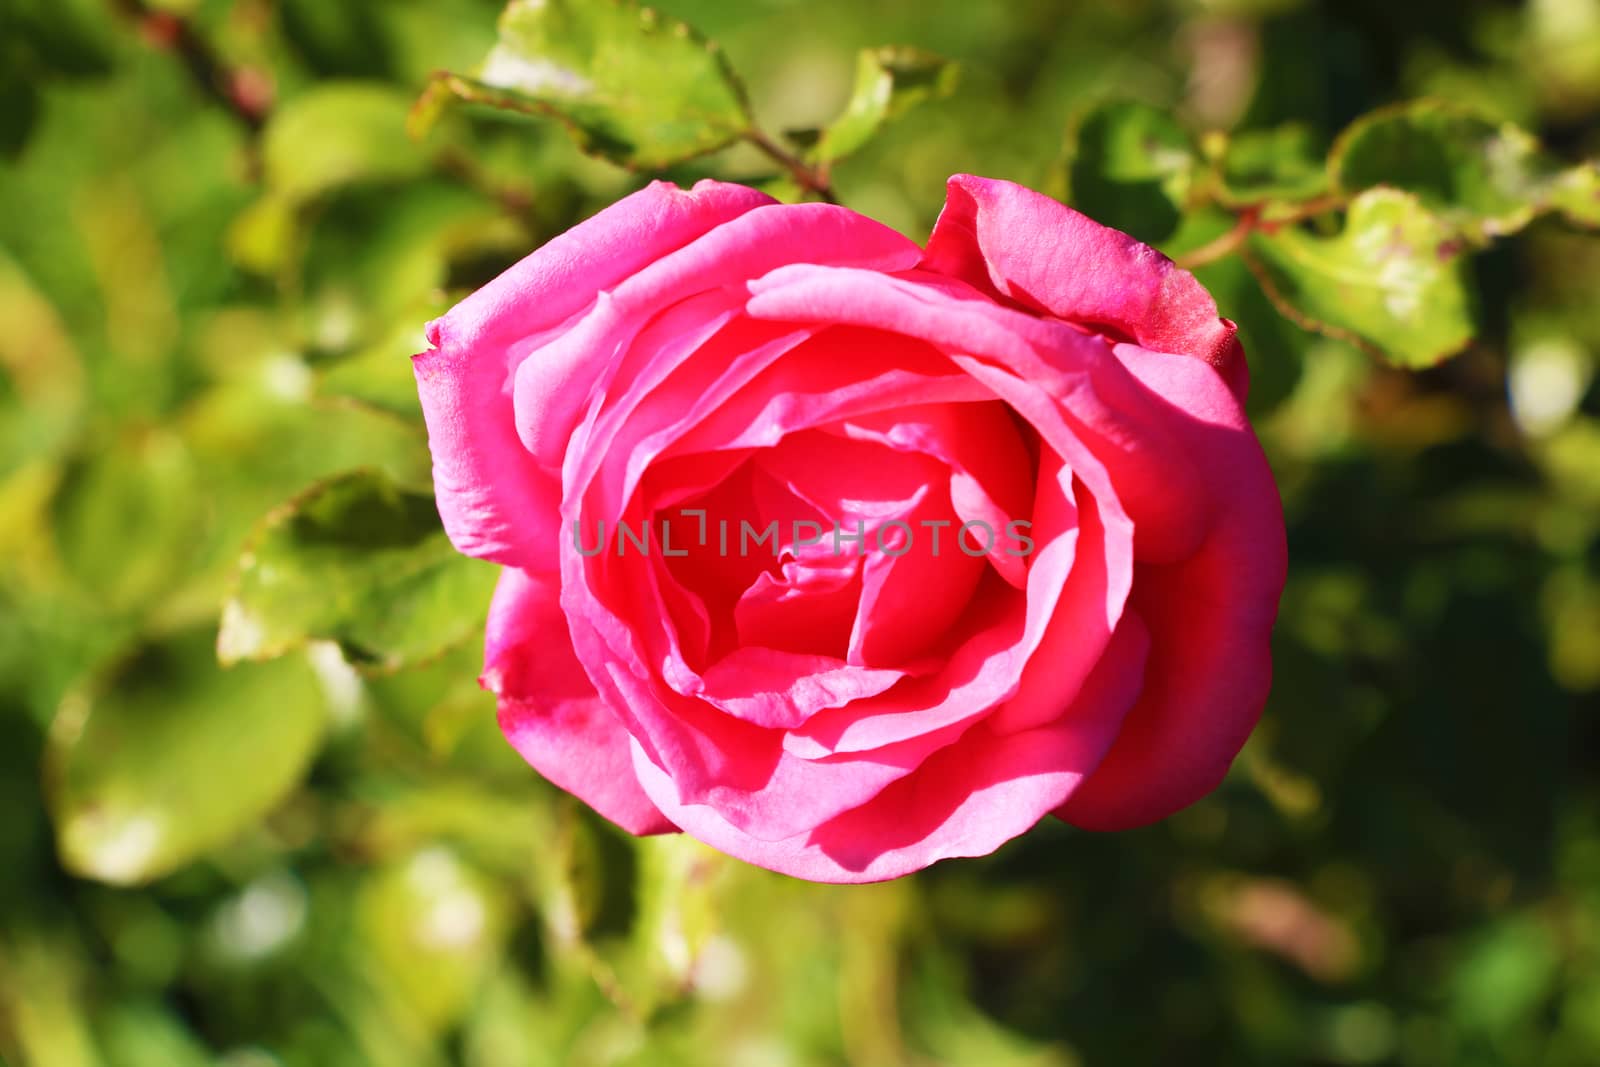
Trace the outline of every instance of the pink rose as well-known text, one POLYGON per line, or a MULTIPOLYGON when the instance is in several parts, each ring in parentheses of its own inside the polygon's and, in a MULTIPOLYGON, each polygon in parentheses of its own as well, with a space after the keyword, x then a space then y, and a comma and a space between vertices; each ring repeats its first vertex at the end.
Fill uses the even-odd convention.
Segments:
POLYGON ((861 882, 897 877, 946 857, 987 854, 1049 813, 1092 830, 1137 826, 1164 817, 1215 788, 1255 723, 1270 684, 1269 636, 1287 565, 1280 499, 1242 408, 1247 369, 1233 329, 1195 279, 1150 248, 1018 185, 957 175, 926 249, 842 206, 778 204, 748 187, 705 181, 688 192, 658 181, 556 238, 427 327, 432 350, 415 358, 441 516, 457 548, 506 567, 488 615, 485 675, 509 741, 545 776, 634 834, 678 829, 752 863, 814 881, 861 882))

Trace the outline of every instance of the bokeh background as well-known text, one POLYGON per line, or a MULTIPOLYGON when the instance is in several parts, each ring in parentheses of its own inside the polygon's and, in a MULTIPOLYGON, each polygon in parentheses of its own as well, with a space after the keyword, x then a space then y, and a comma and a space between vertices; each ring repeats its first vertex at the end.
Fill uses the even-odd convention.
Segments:
MULTIPOLYGON (((328 648, 223 672, 212 651, 234 566, 260 517, 314 480, 362 466, 425 479, 427 458, 407 362, 426 319, 524 253, 644 180, 578 154, 557 128, 458 114, 420 144, 404 134, 404 114, 434 68, 469 69, 492 43, 497 5, 487 0, 0 0, 0 1061, 44 1067, 300 1067, 567 1064, 891 1065, 1400 1064, 1430 1067, 1600 1064, 1600 773, 1600 240, 1542 221, 1473 262, 1479 339, 1456 360, 1414 375, 1284 322, 1234 259, 1201 272, 1245 334, 1255 379, 1252 408, 1283 489, 1293 563, 1275 644, 1277 680, 1262 726, 1218 793, 1157 827, 1106 837, 1046 824, 987 859, 947 863, 903 881, 858 889, 809 885, 734 863, 683 839, 630 840, 542 781, 500 741, 470 641, 421 666, 357 676, 328 648)), ((769 129, 821 124, 845 101, 857 47, 913 43, 962 61, 961 90, 906 117, 836 173, 842 200, 921 239, 957 170, 1051 186, 1074 114, 1108 94, 1168 107, 1194 130, 1294 127, 1317 147, 1372 106, 1435 94, 1526 124, 1568 159, 1600 152, 1600 1, 1029 0, 662 0, 724 47, 769 129)), ((762 177, 763 159, 734 150, 673 174, 762 177)))

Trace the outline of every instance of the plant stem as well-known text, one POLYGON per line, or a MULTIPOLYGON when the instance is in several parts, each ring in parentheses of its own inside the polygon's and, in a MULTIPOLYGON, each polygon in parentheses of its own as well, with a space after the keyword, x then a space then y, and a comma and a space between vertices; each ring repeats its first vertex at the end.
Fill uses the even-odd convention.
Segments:
POLYGON ((802 189, 815 194, 827 202, 835 204, 839 203, 825 166, 812 166, 769 137, 765 132, 753 127, 744 134, 744 139, 783 167, 802 189))
POLYGON ((151 9, 144 0, 113 0, 114 6, 135 25, 144 40, 153 47, 173 53, 180 59, 193 82, 253 134, 260 131, 271 108, 272 88, 267 76, 261 71, 249 68, 232 69, 221 59, 187 19, 171 13, 151 9))
POLYGON ((1175 257, 1174 263, 1181 268, 1191 270, 1214 262, 1238 250, 1255 229, 1256 217, 1253 212, 1248 211, 1239 216, 1234 226, 1214 239, 1175 257))
POLYGON ((1240 250, 1251 235, 1256 232, 1270 233, 1282 226, 1296 224, 1345 206, 1345 198, 1334 193, 1293 205, 1292 211, 1269 218, 1263 218, 1267 204, 1263 203, 1251 204, 1239 208, 1234 226, 1211 241, 1174 257, 1175 265, 1190 270, 1207 265, 1240 250))

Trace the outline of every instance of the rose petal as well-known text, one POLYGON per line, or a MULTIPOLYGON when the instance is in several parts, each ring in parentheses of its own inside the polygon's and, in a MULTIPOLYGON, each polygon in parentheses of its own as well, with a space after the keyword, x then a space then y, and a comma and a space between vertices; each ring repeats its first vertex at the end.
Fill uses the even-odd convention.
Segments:
MULTIPOLYGON (((524 361, 517 371, 514 393, 517 429, 531 452, 548 468, 557 469, 597 390, 617 398, 624 417, 630 397, 636 399, 674 368, 683 356, 643 345, 635 358, 614 358, 652 318, 685 298, 705 299, 724 287, 741 288, 746 280, 797 260, 884 271, 912 266, 920 253, 914 244, 879 222, 830 204, 773 205, 753 209, 649 264, 616 286, 585 320, 551 340, 539 357, 524 361), (603 374, 577 373, 571 368, 598 366, 603 374)), ((682 347, 683 355, 698 347, 698 342, 682 347)), ((573 442, 581 447, 585 433, 573 442)))
MULTIPOLYGON (((950 469, 950 497, 958 523, 977 522, 987 526, 992 544, 986 558, 1009 584, 1021 589, 1025 584, 1026 564, 1021 542, 1007 531, 1012 519, 1026 519, 1031 505, 1031 458, 1006 407, 998 402, 961 404, 917 404, 890 411, 863 414, 826 429, 854 439, 875 441, 897 450, 924 454, 938 459, 950 469)), ((973 537, 983 536, 981 528, 974 528, 973 537)))
POLYGON ((1132 602, 1151 628, 1152 646, 1145 690, 1104 763, 1060 812, 1069 822, 1090 829, 1116 829, 1146 824, 1188 805, 1216 787, 1256 723, 1271 681, 1270 635, 1286 573, 1287 555, 1281 507, 1270 470, 1237 400, 1213 368, 1124 345, 1116 353, 1146 386, 1172 403, 1172 427, 1196 457, 1217 503, 1215 523, 1202 547, 1190 560, 1170 566, 1142 566, 1136 575, 1132 602))
POLYGON ((634 834, 662 833, 676 829, 644 795, 632 770, 627 735, 616 715, 602 702, 577 661, 558 602, 554 579, 507 568, 502 572, 488 616, 483 685, 497 694, 499 723, 507 739, 532 766, 555 785, 578 796, 605 817, 634 834))
POLYGON ((944 858, 986 855, 1034 825, 1045 814, 1058 806, 1099 763, 1138 691, 1148 639, 1136 615, 1126 615, 1098 668, 1086 683, 1070 714, 1049 726, 1005 736, 994 735, 980 725, 867 802, 806 833, 775 841, 745 834, 710 806, 681 803, 672 780, 636 746, 634 768, 649 797, 673 820, 698 839, 747 862, 796 877, 822 882, 859 883, 885 880, 916 871, 944 858))
POLYGON ((1196 357, 1217 367, 1242 402, 1248 385, 1248 370, 1233 322, 1219 318, 1214 300, 1191 274, 1175 266, 1168 258, 1124 233, 1102 225, 1044 195, 1013 183, 962 174, 949 178, 946 203, 928 242, 922 266, 967 282, 1027 308, 1109 333, 1114 340, 1131 339, 1151 350, 1196 357))
POLYGON ((968 367, 974 357, 1000 365, 1034 391, 1046 392, 1069 425, 1073 443, 1065 457, 1074 470, 1083 470, 1082 454, 1092 453, 1138 532, 1136 544, 1140 560, 1167 562, 1190 556, 1208 527, 1212 502, 1192 461, 1165 427, 1167 409, 1130 375, 1103 340, 999 306, 964 284, 918 271, 895 276, 840 268, 796 266, 782 268, 753 283, 749 314, 781 321, 840 322, 863 326, 898 324, 900 331, 956 354, 955 363, 968 367))
POLYGON ((564 331, 569 321, 591 305, 599 292, 638 271, 644 265, 771 199, 743 186, 706 181, 687 191, 659 181, 621 200, 543 246, 426 327, 432 349, 413 360, 433 461, 435 493, 445 530, 463 554, 530 569, 552 570, 556 567, 555 532, 559 486, 536 468, 517 439, 510 396, 514 374, 533 346, 564 331))
POLYGON ((1042 457, 1034 516, 1039 544, 1029 560, 1027 596, 1002 618, 975 614, 972 636, 951 655, 941 671, 926 684, 906 686, 856 706, 821 714, 791 733, 786 743, 789 750, 815 759, 906 742, 996 712, 1017 694, 1041 642, 1063 613, 1076 622, 1070 656, 1059 653, 1043 668, 1064 700, 1070 700, 1103 651, 1116 617, 1107 620, 1109 574, 1121 574, 1124 593, 1131 568, 1126 537, 1109 539, 1094 499, 1076 500, 1072 472, 1048 449, 1042 457))

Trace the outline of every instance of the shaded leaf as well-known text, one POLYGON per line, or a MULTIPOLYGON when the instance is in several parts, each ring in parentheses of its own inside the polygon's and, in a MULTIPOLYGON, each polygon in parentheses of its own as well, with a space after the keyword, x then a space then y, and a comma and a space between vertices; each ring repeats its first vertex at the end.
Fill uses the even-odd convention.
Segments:
POLYGON ((316 72, 323 77, 342 75, 381 78, 391 73, 391 46, 375 9, 359 4, 327 3, 322 0, 281 0, 278 6, 278 16, 285 38, 316 72))
POLYGON ((236 589, 225 606, 217 653, 225 663, 277 656, 312 639, 336 640, 352 662, 392 669, 435 655, 481 628, 498 569, 458 554, 444 535, 431 493, 404 490, 374 471, 358 471, 326 481, 268 516, 241 560, 236 589))
MULTIPOLYGON (((825 163, 841 159, 863 148, 883 125, 925 101, 948 96, 954 89, 959 73, 958 64, 935 54, 904 45, 862 49, 858 54, 854 84, 844 112, 820 133, 814 145, 808 146, 808 158, 825 163)), ((790 137, 805 140, 805 131, 795 131, 790 137)))
POLYGON ((1195 149, 1187 133, 1165 111, 1142 103, 1121 101, 1101 105, 1081 116, 1069 134, 1066 167, 1066 198, 1071 205, 1099 221, 1148 242, 1162 241, 1177 229, 1196 166, 1195 149))
POLYGON ((14 159, 23 151, 41 113, 41 101, 36 87, 14 70, 0 71, 0 93, 8 102, 6 107, 0 111, 0 157, 14 159))
POLYGON ((660 168, 724 147, 749 131, 751 120, 743 90, 717 47, 683 23, 622 0, 513 0, 501 17, 498 41, 473 78, 447 73, 436 78, 413 111, 412 133, 425 132, 451 98, 560 121, 584 151, 629 167, 660 168))
POLYGON ((1454 353, 1471 340, 1472 326, 1462 246, 1450 227, 1426 210, 1415 197, 1397 190, 1381 188, 1362 193, 1350 206, 1342 232, 1326 238, 1291 225, 1251 238, 1252 262, 1267 292, 1284 313, 1302 326, 1383 351, 1392 362, 1409 367, 1426 367, 1454 353))
POLYGON ((107 671, 82 694, 67 698, 53 725, 46 757, 50 800, 62 862, 76 874, 115 884, 138 884, 166 874, 235 836, 275 806, 299 779, 316 750, 326 719, 325 697, 313 667, 300 655, 225 671, 214 662, 211 628, 205 626, 145 646, 107 671))
POLYGON ((18 63, 39 81, 41 75, 74 78, 101 77, 111 72, 114 47, 112 28, 99 5, 86 4, 78 0, 51 3, 46 0, 9 0, 0 9, 0 40, 20 51, 22 62, 18 63))
POLYGON ((1443 101, 1421 101, 1375 112, 1355 122, 1342 133, 1329 158, 1329 171, 1336 187, 1349 194, 1381 184, 1403 189, 1415 195, 1424 205, 1477 241, 1515 232, 1544 211, 1557 210, 1580 224, 1600 225, 1600 175, 1594 162, 1567 168, 1547 153, 1530 133, 1512 123, 1496 122, 1443 101))
POLYGON ((1219 152, 1220 200, 1230 204, 1246 204, 1277 200, 1294 201, 1310 199, 1326 192, 1329 182, 1324 156, 1311 129, 1304 125, 1287 124, 1265 130, 1247 131, 1227 136, 1219 152))

